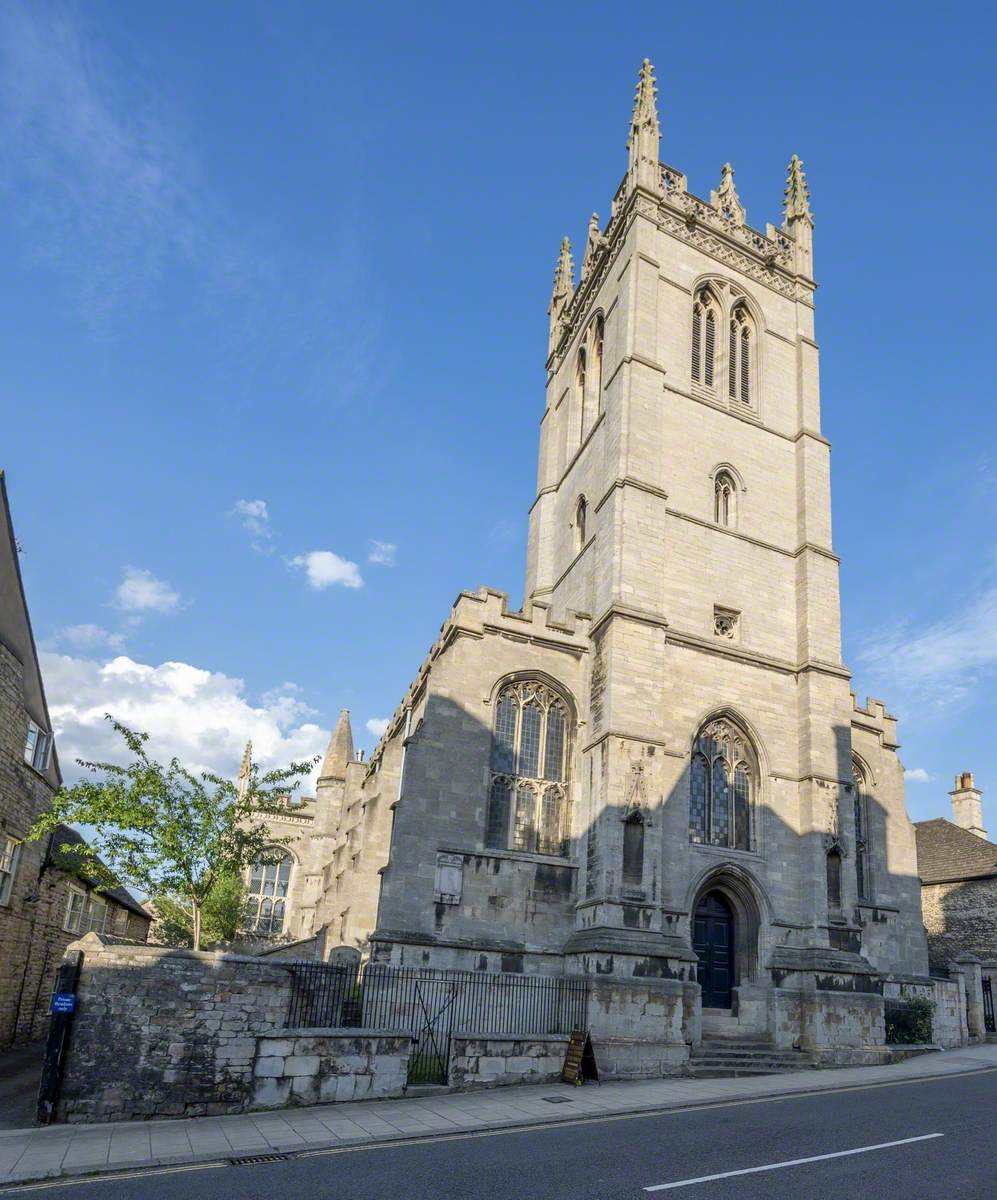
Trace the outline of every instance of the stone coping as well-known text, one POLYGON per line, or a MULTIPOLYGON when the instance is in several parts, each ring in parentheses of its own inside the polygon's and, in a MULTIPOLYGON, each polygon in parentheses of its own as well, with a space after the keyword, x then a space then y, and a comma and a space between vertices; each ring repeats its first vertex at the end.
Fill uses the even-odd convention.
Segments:
POLYGON ((412 1039, 417 1036, 411 1029, 352 1027, 296 1027, 294 1028, 282 1028, 249 1035, 257 1038, 274 1039, 305 1037, 356 1038, 379 1037, 394 1037, 412 1039))
POLYGON ((570 1037, 569 1033, 519 1033, 515 1034, 503 1033, 470 1032, 463 1030, 458 1030, 451 1033, 451 1039, 492 1041, 527 1042, 560 1042, 567 1043, 570 1037))
POLYGON ((295 963, 249 955, 234 954, 223 951, 196 951, 186 948, 171 947, 152 943, 139 943, 118 939, 91 931, 83 937, 67 946, 67 950, 78 950, 90 955, 125 951, 131 956, 161 960, 168 957, 223 964, 228 963, 251 964, 262 969, 289 971, 295 963))

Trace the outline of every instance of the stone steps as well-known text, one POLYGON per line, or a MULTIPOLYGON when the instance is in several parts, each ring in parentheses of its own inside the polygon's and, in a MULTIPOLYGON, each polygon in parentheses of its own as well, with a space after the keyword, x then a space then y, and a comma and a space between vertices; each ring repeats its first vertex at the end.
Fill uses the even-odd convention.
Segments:
POLYGON ((810 1059, 800 1051, 776 1048, 759 1040, 712 1039, 692 1050, 687 1069, 689 1074, 698 1078, 716 1078, 764 1075, 810 1069, 813 1065, 810 1059))

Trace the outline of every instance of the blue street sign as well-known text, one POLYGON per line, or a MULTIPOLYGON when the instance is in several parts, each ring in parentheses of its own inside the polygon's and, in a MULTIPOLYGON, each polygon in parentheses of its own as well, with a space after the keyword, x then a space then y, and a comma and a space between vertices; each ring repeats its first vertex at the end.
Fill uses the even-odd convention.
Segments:
POLYGON ((58 993, 53 996, 51 1008, 52 1013, 74 1013, 76 1005, 76 995, 73 993, 58 993))

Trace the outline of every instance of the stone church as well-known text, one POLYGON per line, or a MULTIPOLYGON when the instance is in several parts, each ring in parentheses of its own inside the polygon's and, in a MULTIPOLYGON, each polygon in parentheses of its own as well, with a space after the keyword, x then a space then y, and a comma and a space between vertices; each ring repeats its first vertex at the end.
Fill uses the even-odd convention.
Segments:
POLYGON ((551 297, 546 399, 540 423, 537 490, 530 511, 525 602, 516 612, 503 591, 462 592, 368 763, 355 760, 346 713, 334 733, 315 798, 287 811, 293 836, 285 863, 256 873, 253 891, 265 925, 279 899, 284 935, 310 939, 323 958, 346 946, 382 962, 480 970, 680 980, 701 985, 701 1008, 755 1030, 771 1029, 774 1012, 803 993, 859 1010, 889 975, 927 976, 914 830, 906 812, 896 724, 879 700, 857 705, 841 655, 838 562, 831 536, 829 444, 821 431, 812 213, 801 159, 790 159, 780 226, 750 227, 728 163, 707 200, 693 194, 682 171, 661 162, 655 78, 647 60, 640 73, 627 144, 627 166, 605 225, 592 215, 577 282, 568 239, 561 244, 551 297))

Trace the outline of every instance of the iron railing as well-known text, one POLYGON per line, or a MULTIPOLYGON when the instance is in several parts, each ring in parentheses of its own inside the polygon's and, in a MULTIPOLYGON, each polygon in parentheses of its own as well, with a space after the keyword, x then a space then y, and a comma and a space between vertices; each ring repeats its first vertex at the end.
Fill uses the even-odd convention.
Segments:
POLYGON ((581 977, 528 975, 419 968, 403 968, 371 963, 358 967, 303 962, 291 964, 292 986, 286 1024, 289 1028, 352 1028, 410 1030, 416 1034, 429 1022, 442 1029, 485 1035, 565 1034, 587 1026, 588 981, 581 977))
POLYGON ((982 982, 985 1030, 989 1033, 997 1033, 997 1022, 995 1022, 995 1014, 992 981, 992 977, 984 976, 982 982))

